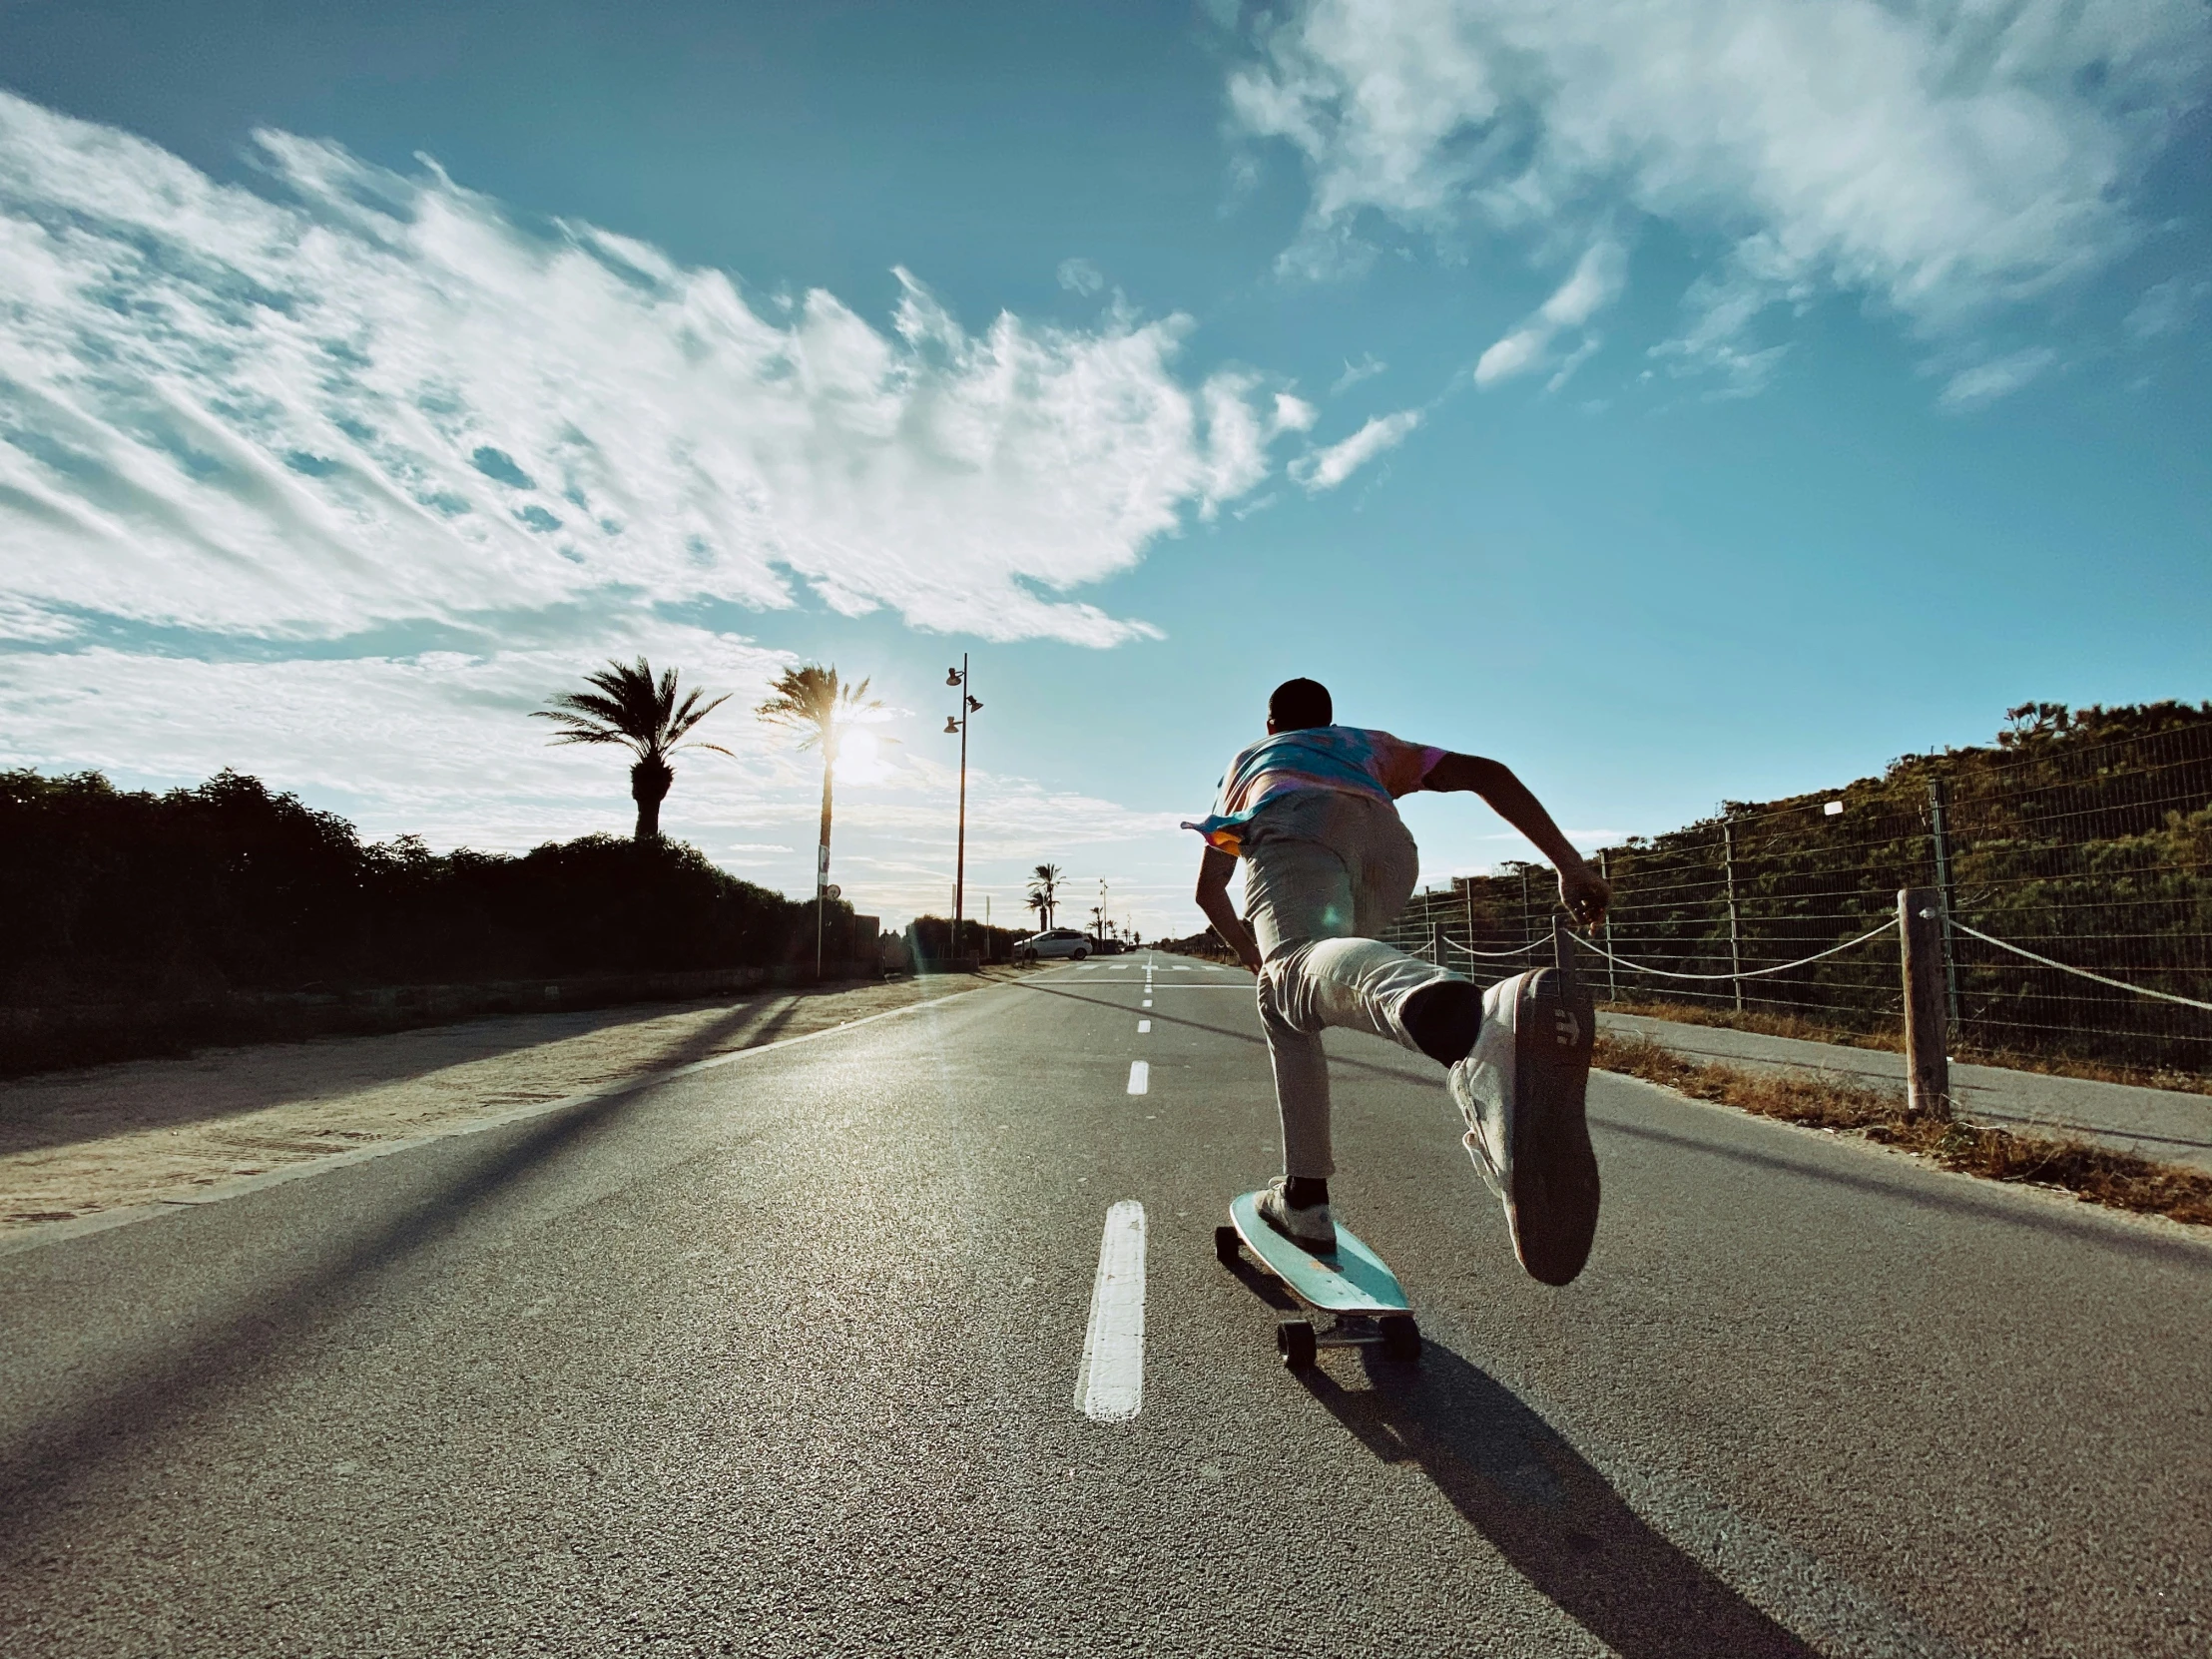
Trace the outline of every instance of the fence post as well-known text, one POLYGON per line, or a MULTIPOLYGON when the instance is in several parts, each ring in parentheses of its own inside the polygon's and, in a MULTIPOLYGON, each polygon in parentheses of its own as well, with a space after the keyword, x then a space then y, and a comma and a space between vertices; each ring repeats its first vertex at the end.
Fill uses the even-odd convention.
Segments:
POLYGON ((1934 888, 1906 888, 1898 892, 1908 1084, 1907 1115, 1948 1122, 1950 1115, 1939 896, 1934 888))
POLYGON ((1945 783, 1939 778, 1931 778, 1930 785, 1932 838, 1940 924, 1947 1020, 1953 1033, 1959 1028, 1959 999, 1955 963, 1955 941, 1952 928, 1952 884, 1950 879, 1946 822, 1947 794, 1945 783))
MULTIPOLYGON (((1607 953, 1606 967, 1608 987, 1608 1001, 1618 1003, 1617 978, 1617 968, 1612 956, 1613 947, 1612 924, 1612 907, 1609 901, 1603 920, 1604 947, 1607 953)), ((1610 879, 1606 850, 1601 848, 1598 854, 1600 874, 1610 887, 1610 879)))
POLYGON ((1532 915, 1530 898, 1528 865, 1524 862, 1520 869, 1521 902, 1523 914, 1523 929, 1524 945, 1533 943, 1532 915))
POLYGON ((1724 863, 1732 965, 1732 984, 1735 1010, 1743 1011, 1744 999, 1741 976, 1740 927, 1734 862, 1732 822, 1724 816, 1723 825, 1724 846, 1724 863))
POLYGON ((1433 910, 1430 910, 1430 933, 1429 946, 1433 962, 1440 968, 1447 968, 1445 942, 1445 931, 1443 922, 1435 917, 1433 910))

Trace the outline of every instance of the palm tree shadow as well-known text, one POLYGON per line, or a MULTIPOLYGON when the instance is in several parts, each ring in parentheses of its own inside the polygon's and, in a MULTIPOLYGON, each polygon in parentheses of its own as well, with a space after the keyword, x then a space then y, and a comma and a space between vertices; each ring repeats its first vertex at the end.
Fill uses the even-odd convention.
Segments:
POLYGON ((1307 1389, 1378 1458, 1419 1468, 1464 1518, 1542 1594, 1623 1659, 1699 1659, 1719 1653, 1735 1659, 1817 1659, 1819 1651, 1746 1601, 1737 1591, 1642 1520, 1566 1439, 1498 1382, 1450 1351, 1429 1342, 1416 1369, 1362 1350, 1373 1387, 1349 1390, 1318 1367, 1299 1374, 1307 1389))

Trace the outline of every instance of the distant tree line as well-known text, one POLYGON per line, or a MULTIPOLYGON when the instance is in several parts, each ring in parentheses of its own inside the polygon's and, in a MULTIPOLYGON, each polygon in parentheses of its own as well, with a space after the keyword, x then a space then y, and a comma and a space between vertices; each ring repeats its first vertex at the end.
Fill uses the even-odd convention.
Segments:
MULTIPOLYGON (((983 961, 1004 962, 1011 960, 1013 940, 1027 935, 1021 930, 986 925, 971 918, 964 918, 959 925, 959 954, 979 956, 983 961)), ((911 924, 910 936, 918 952, 923 958, 944 959, 954 955, 951 918, 925 914, 916 917, 911 924)))
MULTIPOLYGON (((232 991, 285 991, 814 962, 816 907, 727 874, 687 843, 597 835, 542 845, 527 853, 433 852, 414 835, 364 845, 351 824, 228 770, 198 787, 158 794, 118 790, 97 772, 57 777, 17 770, 0 776, 0 1002, 10 1006, 209 997, 232 991)), ((838 900, 829 914, 833 959, 849 953, 852 907, 838 900)))

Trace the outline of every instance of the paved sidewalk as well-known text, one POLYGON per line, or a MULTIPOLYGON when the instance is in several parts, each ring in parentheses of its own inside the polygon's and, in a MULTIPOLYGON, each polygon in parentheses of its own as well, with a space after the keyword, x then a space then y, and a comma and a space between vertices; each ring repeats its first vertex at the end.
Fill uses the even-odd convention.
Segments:
POLYGON ((0 1082, 0 1245, 28 1230, 146 1204, 194 1201, 208 1190, 300 1163, 451 1130, 482 1118, 732 1051, 796 1037, 979 984, 974 975, 825 985, 695 1001, 491 1017, 404 1031, 202 1050, 188 1058, 127 1061, 0 1082))
MULTIPOLYGON (((2157 1159, 2212 1170, 2212 1096, 2054 1076, 1982 1065, 1954 1064, 1951 1082, 1961 1114, 1994 1126, 2074 1136, 2157 1159)), ((1860 1082, 1904 1083, 1907 1069, 1902 1054, 1601 1011, 1598 1022, 1604 1031, 1642 1034, 1685 1056, 1762 1069, 1826 1072, 1860 1082)))

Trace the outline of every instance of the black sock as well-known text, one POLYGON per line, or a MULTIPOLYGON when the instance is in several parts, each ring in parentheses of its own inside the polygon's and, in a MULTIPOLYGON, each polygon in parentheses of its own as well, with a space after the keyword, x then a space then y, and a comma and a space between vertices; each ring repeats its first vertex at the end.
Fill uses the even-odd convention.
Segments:
POLYGON ((1409 994, 1399 1015, 1407 1032, 1425 1054, 1448 1067, 1469 1054, 1479 1033, 1482 991, 1468 980, 1437 980, 1409 994))
POLYGON ((1286 1201, 1294 1208, 1304 1209, 1327 1204, 1329 1200, 1327 1179, 1294 1177, 1286 1179, 1285 1194, 1286 1201))

